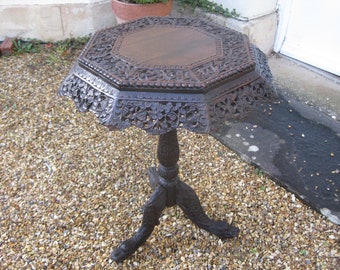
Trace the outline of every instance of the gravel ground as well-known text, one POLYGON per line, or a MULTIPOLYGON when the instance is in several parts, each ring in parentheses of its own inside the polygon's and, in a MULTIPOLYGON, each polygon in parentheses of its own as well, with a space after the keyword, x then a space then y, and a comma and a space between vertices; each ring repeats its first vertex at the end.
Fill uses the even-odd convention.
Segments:
POLYGON ((155 151, 158 137, 148 135, 143 131, 133 128, 118 132, 110 132, 99 124, 92 113, 82 114, 77 112, 72 101, 57 96, 57 89, 79 52, 58 51, 45 49, 39 53, 0 58, 0 208, 0 269, 224 269, 336 269, 340 264, 339 240, 340 236, 339 227, 331 223, 273 182, 271 179, 240 159, 237 155, 208 135, 196 134, 183 130, 179 131, 181 154, 179 163, 181 179, 195 189, 208 215, 216 219, 224 219, 238 226, 241 230, 239 238, 223 241, 194 226, 177 207, 166 209, 151 237, 132 257, 118 265, 109 259, 111 251, 123 240, 132 235, 141 223, 143 205, 152 193, 147 177, 147 168, 157 163, 155 151))

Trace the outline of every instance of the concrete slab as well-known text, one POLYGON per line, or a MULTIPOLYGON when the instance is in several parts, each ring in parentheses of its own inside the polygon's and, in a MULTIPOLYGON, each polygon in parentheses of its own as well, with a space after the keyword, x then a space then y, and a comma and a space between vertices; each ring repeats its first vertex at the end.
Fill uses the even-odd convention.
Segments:
POLYGON ((272 177, 277 183, 293 193, 307 204, 314 208, 336 224, 340 224, 340 123, 338 119, 340 99, 340 86, 338 78, 326 76, 315 72, 284 58, 271 58, 269 62, 274 76, 278 93, 278 97, 270 103, 262 104, 254 109, 247 117, 238 121, 227 121, 218 132, 211 134, 225 145, 235 151, 245 160, 257 166, 272 177))
POLYGON ((317 111, 322 112, 330 116, 331 118, 340 120, 340 79, 339 77, 320 70, 296 60, 278 55, 273 55, 268 62, 274 77, 274 81, 277 86, 277 88, 282 89, 284 95, 292 98, 290 99, 299 101, 316 109, 317 111))

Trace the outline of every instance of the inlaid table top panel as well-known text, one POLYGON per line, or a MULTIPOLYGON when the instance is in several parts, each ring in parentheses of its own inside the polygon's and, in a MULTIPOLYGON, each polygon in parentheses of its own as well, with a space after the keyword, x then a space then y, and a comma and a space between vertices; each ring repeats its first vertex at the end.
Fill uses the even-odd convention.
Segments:
POLYGON ((175 68, 180 66, 184 68, 203 62, 207 62, 222 56, 221 48, 222 44, 221 39, 218 39, 206 33, 185 27, 180 27, 168 26, 166 27, 152 27, 132 32, 120 37, 122 40, 116 43, 120 44, 114 47, 113 53, 119 55, 132 63, 148 68, 157 68, 170 67, 175 68))

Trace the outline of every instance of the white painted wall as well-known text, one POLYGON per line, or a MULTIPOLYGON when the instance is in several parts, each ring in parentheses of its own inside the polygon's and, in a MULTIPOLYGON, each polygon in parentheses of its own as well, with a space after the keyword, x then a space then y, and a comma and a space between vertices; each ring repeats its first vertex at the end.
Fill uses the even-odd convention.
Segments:
POLYGON ((276 9, 277 3, 278 0, 214 0, 215 3, 221 4, 224 8, 228 8, 231 12, 234 8, 238 14, 239 13, 242 19, 248 20, 253 19, 273 13, 276 9))
POLYGON ((82 3, 87 4, 91 3, 100 2, 100 0, 0 0, 0 5, 39 5, 58 4, 69 4, 82 3))

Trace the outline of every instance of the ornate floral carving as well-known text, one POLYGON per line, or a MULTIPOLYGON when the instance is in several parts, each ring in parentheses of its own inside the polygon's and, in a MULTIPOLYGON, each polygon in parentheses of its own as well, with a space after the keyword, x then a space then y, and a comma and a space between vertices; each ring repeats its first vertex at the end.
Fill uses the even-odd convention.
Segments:
POLYGON ((228 94, 222 99, 216 102, 211 104, 209 108, 210 117, 212 120, 211 129, 217 129, 226 119, 231 118, 240 118, 246 115, 250 111, 252 107, 258 104, 259 102, 270 98, 272 94, 271 90, 267 87, 265 82, 261 79, 257 81, 252 82, 233 91, 228 94))
POLYGON ((160 93, 126 92, 120 92, 102 81, 102 88, 99 87, 99 79, 97 78, 95 83, 87 72, 82 70, 77 67, 65 80, 59 90, 59 95, 71 97, 74 101, 77 108, 81 111, 91 111, 95 113, 98 118, 100 123, 112 129, 117 129, 121 130, 135 125, 151 134, 162 134, 180 127, 199 132, 208 132, 208 123, 206 119, 206 110, 204 102, 199 102, 190 96, 186 98, 174 96, 166 99, 160 93), (85 73, 89 76, 85 78, 85 73))
POLYGON ((114 99, 104 93, 99 91, 94 88, 89 84, 81 79, 74 74, 66 78, 59 90, 59 94, 65 96, 71 97, 74 101, 77 107, 81 112, 90 111, 94 112, 98 118, 100 123, 106 125, 110 117, 111 113, 114 103, 114 99))
POLYGON ((98 32, 90 41, 73 69, 60 87, 59 93, 72 98, 79 110, 84 111, 90 110, 96 114, 100 123, 107 126, 111 129, 123 129, 134 125, 152 134, 163 134, 180 127, 196 132, 204 133, 217 129, 224 120, 242 116, 250 110, 251 106, 256 105, 258 101, 269 98, 273 92, 272 77, 264 54, 249 42, 245 36, 229 29, 197 19, 179 18, 146 18, 98 32), (114 53, 113 48, 115 41, 120 40, 122 35, 128 31, 137 31, 155 25, 194 28, 198 31, 207 32, 211 35, 217 35, 222 41, 222 47, 223 57, 212 58, 205 61, 201 61, 189 67, 158 66, 153 68, 129 62, 114 53))
POLYGON ((99 75, 104 76, 118 87, 122 86, 126 87, 141 88, 145 86, 163 88, 170 88, 176 85, 180 85, 190 89, 196 90, 201 87, 210 86, 232 77, 235 73, 246 72, 250 69, 254 68, 254 61, 250 54, 248 38, 243 34, 207 21, 189 18, 164 18, 152 17, 142 19, 112 28, 101 31, 94 35, 81 55, 79 61, 81 65, 92 70, 99 75), (164 27, 181 28, 185 28, 197 31, 216 39, 216 48, 221 51, 221 55, 213 55, 202 61, 196 62, 188 66, 162 67, 146 66, 120 55, 119 50, 122 44, 122 41, 127 34, 155 26, 159 28, 164 27))
POLYGON ((206 121, 204 121, 205 117, 205 112, 203 104, 187 103, 183 102, 161 101, 153 101, 129 100, 119 99, 116 104, 109 125, 121 129, 129 127, 133 125, 145 130, 151 134, 162 134, 177 128, 180 127, 186 128, 190 130, 196 130, 199 132, 206 132, 208 129, 206 121))

